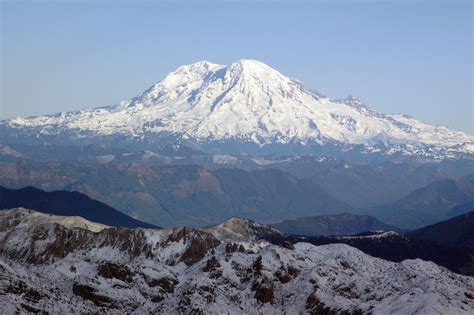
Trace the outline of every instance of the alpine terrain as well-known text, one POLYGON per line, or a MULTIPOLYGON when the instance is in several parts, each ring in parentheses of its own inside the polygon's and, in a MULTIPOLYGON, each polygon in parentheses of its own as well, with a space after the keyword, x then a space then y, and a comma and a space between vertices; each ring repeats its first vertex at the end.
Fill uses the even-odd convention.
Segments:
POLYGON ((0 308, 3 313, 103 313, 107 314, 128 313, 149 313, 270 314, 366 314, 472 314, 474 307, 474 278, 454 273, 433 263, 417 259, 396 263, 373 257, 345 244, 315 246, 305 242, 287 243, 281 246, 270 243, 265 238, 284 237, 275 230, 240 218, 233 218, 217 226, 206 228, 135 229, 116 228, 94 223, 78 217, 64 217, 44 214, 22 208, 0 211, 0 308))
POLYGON ((183 1, 97 1, 71 4, 3 1, 1 17, 0 98, 0 315, 26 314, 349 315, 474 315, 474 135, 472 111, 472 18, 468 1, 436 1, 424 6, 408 1, 388 6, 367 1, 356 6, 309 0, 299 5, 287 0, 270 5, 241 1, 193 1, 184 5, 183 1))
POLYGON ((299 153, 335 155, 347 154, 371 154, 387 156, 411 156, 420 158, 439 159, 474 156, 474 136, 439 126, 433 126, 400 114, 383 114, 370 109, 359 100, 351 96, 337 100, 304 88, 299 81, 287 77, 263 63, 255 60, 238 60, 229 65, 219 65, 204 61, 182 66, 136 97, 113 106, 59 113, 54 115, 6 120, 0 121, 0 138, 2 142, 77 144, 106 143, 123 146, 142 147, 180 143, 208 152, 230 153, 243 151, 256 154, 272 153, 277 154, 299 153))

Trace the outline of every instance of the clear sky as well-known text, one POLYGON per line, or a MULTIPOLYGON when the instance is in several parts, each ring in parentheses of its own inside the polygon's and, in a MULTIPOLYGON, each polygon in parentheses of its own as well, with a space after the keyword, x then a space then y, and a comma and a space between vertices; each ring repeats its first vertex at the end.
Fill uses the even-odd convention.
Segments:
POLYGON ((203 60, 224 64, 245 58, 261 60, 285 74, 298 79, 307 87, 334 98, 340 98, 351 94, 361 99, 374 109, 390 113, 405 113, 428 123, 441 124, 474 134, 473 73, 472 51, 473 39, 473 6, 471 1, 307 1, 252 2, 248 1, 153 2, 121 1, 1 1, 1 98, 0 117, 28 116, 82 108, 109 105, 131 98, 161 79, 166 74, 181 65, 203 60))

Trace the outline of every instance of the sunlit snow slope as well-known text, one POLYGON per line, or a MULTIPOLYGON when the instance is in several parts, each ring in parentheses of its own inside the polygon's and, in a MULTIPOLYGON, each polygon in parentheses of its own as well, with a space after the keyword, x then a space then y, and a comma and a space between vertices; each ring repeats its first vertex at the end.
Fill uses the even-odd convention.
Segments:
POLYGON ((4 121, 3 125, 16 130, 33 130, 39 135, 57 135, 66 133, 71 137, 79 138, 99 136, 121 136, 138 141, 152 141, 171 137, 176 141, 186 141, 196 143, 223 143, 228 141, 254 144, 259 147, 277 144, 337 146, 347 149, 355 145, 362 145, 366 152, 398 153, 439 158, 456 157, 461 154, 474 155, 474 136, 443 127, 429 125, 403 115, 388 115, 375 112, 352 96, 342 100, 335 100, 304 88, 299 81, 289 78, 261 62, 253 60, 239 60, 227 66, 219 65, 204 61, 180 67, 134 99, 114 106, 62 113, 54 115, 4 121))

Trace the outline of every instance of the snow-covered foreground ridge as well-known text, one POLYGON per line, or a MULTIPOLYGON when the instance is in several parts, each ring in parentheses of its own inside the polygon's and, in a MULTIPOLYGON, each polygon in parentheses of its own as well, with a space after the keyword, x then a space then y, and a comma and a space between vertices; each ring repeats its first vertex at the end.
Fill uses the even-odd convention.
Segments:
POLYGON ((352 96, 341 100, 335 100, 304 88, 299 81, 289 78, 261 62, 253 60, 239 60, 227 66, 215 64, 205 61, 179 67, 137 97, 114 106, 60 113, 55 115, 29 118, 19 118, 3 122, 3 125, 13 130, 33 133, 37 136, 65 135, 78 139, 93 137, 121 136, 130 141, 158 141, 157 139, 169 139, 197 144, 213 143, 221 146, 223 142, 248 143, 261 147, 267 145, 287 145, 312 146, 329 145, 349 149, 353 146, 363 145, 363 152, 381 152, 385 154, 400 154, 439 158, 455 157, 474 154, 474 136, 444 127, 429 125, 403 115, 382 114, 372 110, 352 96))
POLYGON ((155 313, 258 314, 306 314, 326 314, 333 312, 387 314, 471 314, 474 310, 474 279, 455 274, 434 264, 420 260, 407 260, 400 263, 394 263, 371 257, 352 247, 340 244, 317 246, 299 242, 295 246, 279 247, 258 239, 262 233, 278 233, 271 229, 236 217, 216 227, 198 229, 182 228, 155 230, 108 228, 95 232, 82 227, 95 226, 91 222, 76 217, 71 223, 52 215, 49 222, 35 212, 23 209, 0 211, 0 309, 5 313, 45 310, 51 313, 155 313))

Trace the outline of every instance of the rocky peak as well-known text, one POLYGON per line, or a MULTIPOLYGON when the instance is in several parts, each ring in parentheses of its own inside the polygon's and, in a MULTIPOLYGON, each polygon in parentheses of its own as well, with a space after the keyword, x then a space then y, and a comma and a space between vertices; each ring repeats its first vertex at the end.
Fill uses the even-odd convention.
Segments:
POLYGON ((9 212, 9 225, 1 219, 0 242, 0 309, 6 313, 44 312, 77 313, 219 313, 228 312, 238 314, 265 313, 392 313, 402 310, 406 312, 471 314, 474 307, 473 280, 419 259, 395 263, 372 257, 352 247, 342 244, 315 246, 308 243, 297 243, 290 249, 249 237, 246 241, 241 237, 258 234, 264 227, 254 222, 239 218, 233 218, 213 228, 138 229, 108 228, 96 233, 82 228, 59 225, 53 217, 50 223, 21 226, 23 219, 29 215, 28 210, 18 209, 9 212), (406 296, 412 297, 407 304, 406 296))
POLYGON ((232 217, 221 224, 210 228, 208 230, 219 238, 237 240, 254 241, 258 241, 272 235, 279 235, 281 233, 274 229, 264 225, 255 222, 250 220, 238 217, 232 217))
POLYGON ((79 228, 93 232, 99 232, 105 229, 109 228, 109 226, 103 224, 92 222, 78 216, 62 216, 47 214, 30 209, 20 208, 14 208, 16 209, 5 210, 0 212, 0 221, 5 223, 14 224, 19 228, 25 228, 48 224, 57 224, 70 229, 75 228, 79 228))

